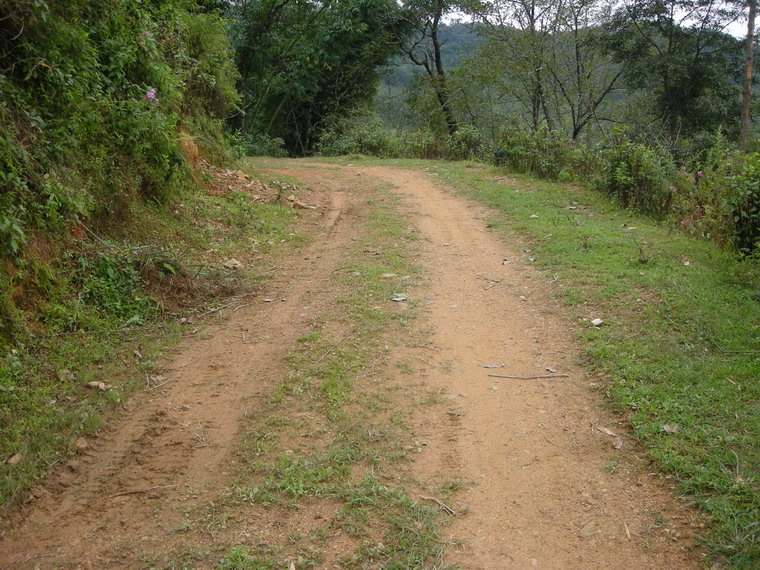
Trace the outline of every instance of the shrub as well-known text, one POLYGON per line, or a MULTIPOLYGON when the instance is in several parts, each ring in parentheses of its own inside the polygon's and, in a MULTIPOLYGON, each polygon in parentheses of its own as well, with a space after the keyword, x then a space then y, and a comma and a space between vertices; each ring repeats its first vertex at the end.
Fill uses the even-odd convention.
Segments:
POLYGON ((579 180, 575 166, 582 166, 585 173, 590 162, 586 147, 557 133, 544 128, 533 131, 509 128, 501 134, 492 153, 492 162, 498 166, 504 166, 514 171, 534 175, 544 179, 559 181, 579 180))
POLYGON ((730 216, 733 223, 733 242, 737 250, 744 255, 751 255, 760 253, 760 153, 755 153, 745 157, 735 175, 727 177, 728 189, 726 194, 725 207, 730 216))
POLYGON ((623 208, 629 208, 661 219, 667 214, 670 202, 670 175, 675 169, 666 152, 660 151, 629 141, 624 135, 620 135, 615 143, 601 152, 599 171, 593 183, 596 188, 613 196, 623 208))
POLYGON ((480 158, 485 145, 482 134, 474 125, 461 125, 454 134, 444 139, 442 150, 443 157, 449 160, 468 160, 480 158))
POLYGON ((398 157, 402 155, 401 143, 399 137, 385 128, 380 119, 375 115, 368 115, 364 113, 359 113, 344 119, 331 119, 331 126, 322 132, 318 149, 322 154, 330 156, 353 154, 362 154, 387 158, 398 157))

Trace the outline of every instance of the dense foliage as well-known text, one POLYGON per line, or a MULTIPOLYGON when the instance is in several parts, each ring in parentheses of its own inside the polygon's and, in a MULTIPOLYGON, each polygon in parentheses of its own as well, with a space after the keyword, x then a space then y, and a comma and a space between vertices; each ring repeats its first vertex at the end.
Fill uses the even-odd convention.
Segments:
POLYGON ((280 139, 290 153, 303 154, 312 151, 327 120, 372 99, 379 82, 378 68, 397 52, 396 31, 403 26, 397 4, 391 0, 354 0, 338 2, 303 2, 284 0, 246 1, 230 5, 229 13, 233 23, 233 37, 242 80, 241 89, 244 99, 243 111, 234 123, 255 145, 262 140, 280 139))
MULTIPOLYGON (((190 133, 208 153, 221 148, 223 120, 237 102, 235 71, 224 20, 184 0, 147 2, 136 0, 73 0, 50 2, 39 0, 8 0, 0 5, 0 130, 0 255, 21 263, 24 245, 35 232, 44 231, 60 235, 86 221, 100 226, 109 220, 124 221, 134 200, 166 201, 189 180, 187 162, 180 150, 182 132, 190 133)), ((7 264, 0 272, 0 331, 8 332, 14 321, 13 285, 25 274, 7 264)))

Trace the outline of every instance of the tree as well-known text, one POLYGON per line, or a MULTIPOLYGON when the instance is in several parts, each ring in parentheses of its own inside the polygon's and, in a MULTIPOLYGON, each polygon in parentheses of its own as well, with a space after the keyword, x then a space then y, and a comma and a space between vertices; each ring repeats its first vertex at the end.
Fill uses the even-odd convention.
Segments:
POLYGON ((748 8, 748 19, 747 34, 745 42, 745 69, 742 93, 742 112, 740 121, 739 138, 738 142, 740 150, 746 150, 747 141, 750 125, 750 112, 752 85, 753 67, 753 56, 755 39, 754 37, 756 6, 756 0, 747 0, 748 8))
POLYGON ((598 110, 612 92, 617 89, 622 70, 600 51, 598 39, 602 12, 600 0, 499 0, 482 16, 487 25, 481 29, 489 41, 481 51, 479 60, 484 69, 481 78, 492 85, 500 84, 502 90, 511 94, 527 112, 529 124, 533 130, 544 124, 551 130, 562 130, 571 138, 576 139, 596 116, 598 110))
POLYGON ((230 14, 233 20, 233 38, 242 79, 241 88, 244 99, 244 115, 237 117, 237 126, 244 132, 282 138, 290 153, 305 154, 314 149, 326 120, 332 115, 345 113, 372 98, 379 79, 378 69, 398 51, 397 32, 402 25, 399 8, 393 0, 246 0, 232 6, 230 14))
POLYGON ((453 135, 458 130, 458 122, 454 114, 446 72, 444 68, 441 51, 442 43, 439 35, 443 17, 456 8, 457 3, 444 0, 420 0, 404 3, 408 21, 414 31, 410 39, 402 44, 402 49, 412 62, 416 65, 424 68, 435 96, 449 135, 453 135))
POLYGON ((711 131, 721 126, 734 129, 736 124, 740 62, 740 44, 723 30, 734 18, 733 13, 717 0, 639 0, 625 4, 618 9, 607 28, 606 50, 619 64, 625 64, 625 78, 629 87, 650 94, 651 113, 664 124, 669 141, 674 144, 681 134, 692 135, 711 131))
POLYGON ((546 62, 549 54, 549 41, 555 27, 554 9, 555 5, 554 0, 494 0, 492 9, 485 13, 485 21, 488 25, 487 34, 491 40, 499 45, 506 59, 506 72, 511 75, 510 80, 518 87, 513 93, 530 114, 531 127, 536 130, 544 121, 550 130, 554 128, 554 121, 548 105, 546 84, 547 76, 546 62))

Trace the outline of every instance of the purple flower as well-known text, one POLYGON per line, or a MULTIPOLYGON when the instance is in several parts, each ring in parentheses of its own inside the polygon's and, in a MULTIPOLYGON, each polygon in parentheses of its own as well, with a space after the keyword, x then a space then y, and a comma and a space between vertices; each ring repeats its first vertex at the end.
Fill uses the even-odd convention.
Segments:
POLYGON ((146 99, 151 100, 151 101, 156 99, 156 91, 153 89, 151 89, 146 92, 146 99))

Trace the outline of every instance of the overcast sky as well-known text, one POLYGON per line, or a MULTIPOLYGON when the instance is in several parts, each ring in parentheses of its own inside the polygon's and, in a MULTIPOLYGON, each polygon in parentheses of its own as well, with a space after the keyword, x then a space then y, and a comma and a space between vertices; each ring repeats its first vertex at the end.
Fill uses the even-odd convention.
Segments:
MULTIPOLYGON (((746 37, 747 29, 747 19, 745 15, 731 24, 726 28, 726 32, 738 38, 742 38, 746 37)), ((472 20, 466 14, 455 12, 448 15, 445 19, 446 23, 450 23, 457 21, 467 22, 472 20)))

